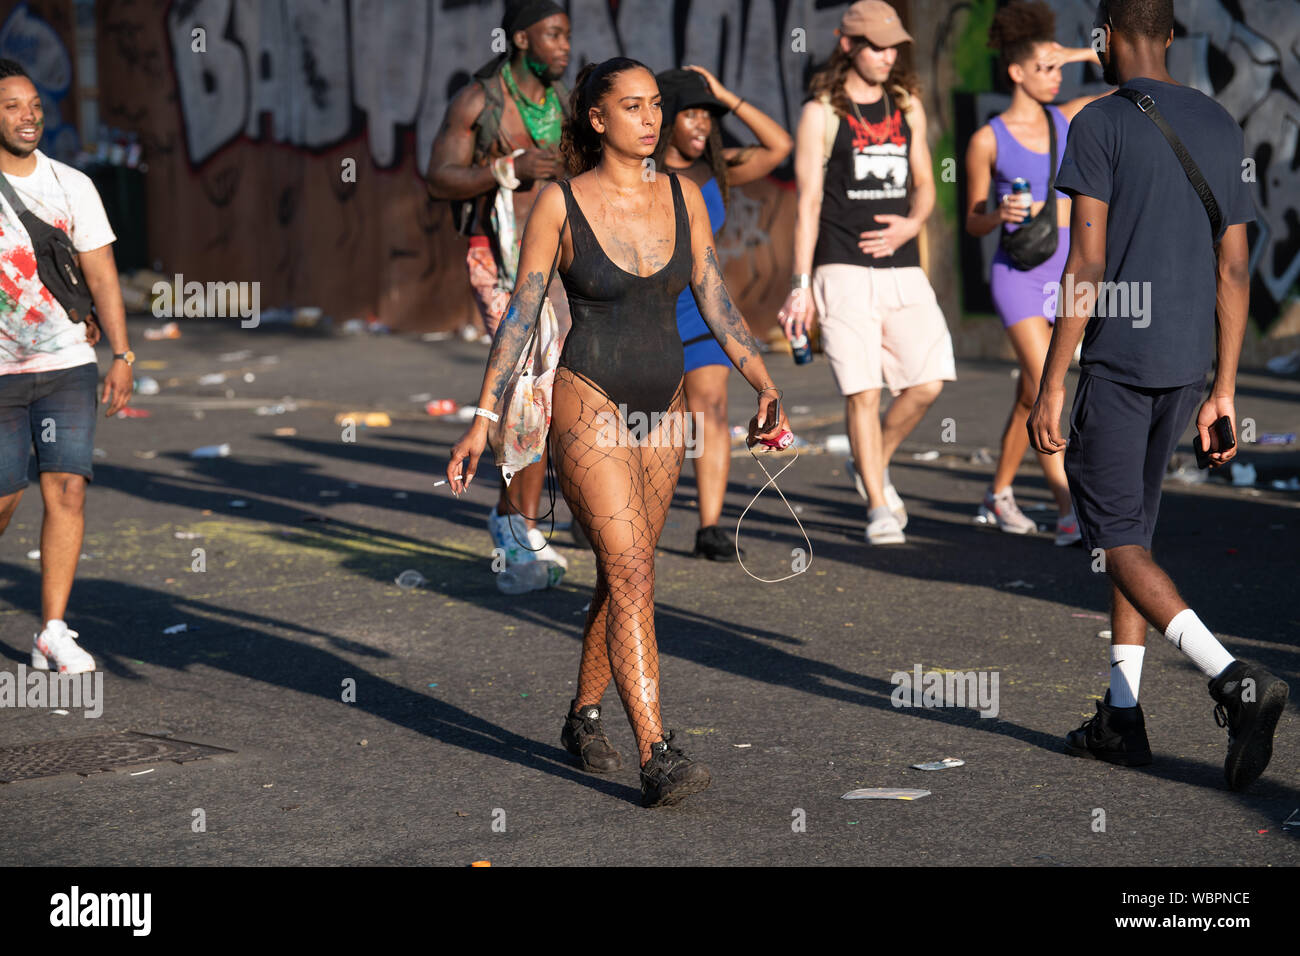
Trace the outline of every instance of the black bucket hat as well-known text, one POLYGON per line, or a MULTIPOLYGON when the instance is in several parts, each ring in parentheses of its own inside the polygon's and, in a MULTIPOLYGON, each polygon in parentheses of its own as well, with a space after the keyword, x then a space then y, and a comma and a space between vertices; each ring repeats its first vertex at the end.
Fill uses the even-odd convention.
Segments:
POLYGON ((683 110, 702 107, 710 110, 717 117, 730 112, 729 108, 711 93, 708 83, 701 74, 691 70, 673 69, 658 74, 656 78, 663 101, 662 113, 665 118, 674 117, 683 110))

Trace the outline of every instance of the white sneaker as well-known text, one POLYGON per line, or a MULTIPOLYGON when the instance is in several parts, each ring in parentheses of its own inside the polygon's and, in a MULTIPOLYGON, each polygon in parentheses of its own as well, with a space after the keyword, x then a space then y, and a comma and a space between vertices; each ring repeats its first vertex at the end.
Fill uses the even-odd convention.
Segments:
POLYGON ((1077 517, 1071 512, 1067 515, 1058 517, 1056 529, 1055 545, 1061 547, 1070 546, 1081 540, 1081 533, 1079 529, 1077 517))
MULTIPOLYGON (((897 520, 901 529, 905 528, 908 522, 908 516, 903 501, 890 480, 887 467, 884 473, 884 493, 887 505, 897 520)), ((855 461, 849 458, 846 466, 854 481, 856 491, 863 500, 869 500, 867 490, 857 469, 855 461)))
POLYGON ((530 548, 536 546, 531 543, 528 527, 522 515, 516 514, 501 517, 495 505, 488 516, 488 527, 494 547, 500 549, 504 552, 507 564, 523 563, 536 560, 537 556, 530 548))
POLYGON ((1001 493, 994 495, 991 488, 986 491, 977 519, 980 523, 994 524, 1002 531, 1014 534, 1024 534, 1037 532, 1037 523, 1022 513, 1017 505, 1011 488, 1007 487, 1001 493))
POLYGON ((900 530, 906 528, 908 521, 908 516, 902 499, 890 480, 887 467, 884 474, 884 494, 887 505, 898 521, 900 526, 900 530))
POLYGON ((31 658, 33 670, 46 670, 56 669, 60 673, 75 673, 93 672, 96 668, 93 657, 76 644, 77 632, 69 630, 63 621, 51 621, 40 634, 34 636, 31 658))
POLYGON ((544 533, 539 528, 531 528, 528 533, 528 542, 535 560, 553 562, 563 569, 567 570, 567 560, 548 542, 544 533))
POLYGON ((867 526, 865 535, 867 543, 874 546, 890 544, 901 544, 906 542, 905 536, 896 517, 891 513, 885 513, 874 520, 870 520, 867 526))

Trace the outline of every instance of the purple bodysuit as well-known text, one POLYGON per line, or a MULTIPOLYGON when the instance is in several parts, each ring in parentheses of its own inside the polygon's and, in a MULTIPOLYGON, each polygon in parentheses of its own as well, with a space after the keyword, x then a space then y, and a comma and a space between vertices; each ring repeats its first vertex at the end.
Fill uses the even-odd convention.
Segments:
MULTIPOLYGON (((1055 301, 1056 296, 1044 291, 1044 285, 1060 282, 1069 247, 1069 225, 1058 221, 1059 235, 1057 248, 1053 256, 1032 270, 1022 271, 1015 268, 1000 246, 993 261, 990 280, 993 301, 1003 324, 1007 328, 1028 317, 1044 315, 1048 299, 1055 301)), ((989 123, 995 134, 997 151, 993 187, 996 200, 1010 193, 1012 181, 1019 177, 1030 182, 1032 199, 1037 202, 1046 200, 1049 175, 1049 153, 1029 151, 1011 135, 1000 117, 994 117, 989 123)), ((1058 169, 1064 153, 1069 124, 1063 113, 1055 106, 1048 106, 1049 111, 1056 125, 1058 169)), ((1070 196, 1057 190, 1057 200, 1068 200, 1070 196)), ((1048 322, 1053 322, 1053 315, 1046 315, 1048 322)), ((1007 225, 1010 232, 1019 226, 1007 225)))

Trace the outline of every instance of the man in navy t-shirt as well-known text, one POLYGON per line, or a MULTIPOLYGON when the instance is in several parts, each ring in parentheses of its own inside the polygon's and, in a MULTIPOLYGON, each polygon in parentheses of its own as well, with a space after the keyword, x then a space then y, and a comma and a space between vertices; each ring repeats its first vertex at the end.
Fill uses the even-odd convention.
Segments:
MULTIPOLYGON (((1100 57, 1107 81, 1146 95, 1141 107, 1123 96, 1107 96, 1086 106, 1072 122, 1056 186, 1073 197, 1070 250, 1059 289, 1044 290, 1057 304, 1057 318, 1036 404, 1028 423, 1032 444, 1043 454, 1065 451, 1066 472, 1085 547, 1091 555, 1101 549, 1112 585, 1111 687, 1095 716, 1067 737, 1067 752, 1132 767, 1152 762, 1138 696, 1147 622, 1158 628, 1207 675, 1218 718, 1230 730, 1225 772, 1229 788, 1242 790, 1261 775, 1271 756, 1273 732, 1287 699, 1288 686, 1261 667, 1234 659, 1189 607, 1150 554, 1164 472, 1179 438, 1194 416, 1203 447, 1214 449, 1208 429, 1224 415, 1235 424, 1235 379, 1249 305, 1247 223, 1255 218, 1244 176, 1243 131, 1222 107, 1196 90, 1175 84, 1164 63, 1173 28, 1173 0, 1101 0, 1096 24, 1106 39, 1100 57), (1214 236, 1210 216, 1173 148, 1149 113, 1151 103, 1173 129, 1214 194, 1223 224, 1214 236), (1068 363, 1082 333, 1083 349, 1068 446, 1059 433, 1068 363), (1217 333, 1217 367, 1209 397, 1201 401, 1217 333)), ((1235 448, 1211 456, 1217 466, 1233 458, 1235 448)))

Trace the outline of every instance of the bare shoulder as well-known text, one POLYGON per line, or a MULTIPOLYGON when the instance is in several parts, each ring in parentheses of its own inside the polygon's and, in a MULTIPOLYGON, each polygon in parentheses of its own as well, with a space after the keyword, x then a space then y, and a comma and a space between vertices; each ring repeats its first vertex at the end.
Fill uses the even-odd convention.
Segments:
POLYGON ((448 110, 447 125, 458 126, 467 129, 476 122, 486 103, 486 96, 481 82, 471 80, 455 95, 448 110))
POLYGON ((970 143, 971 150, 980 153, 992 153, 996 148, 996 137, 990 124, 985 124, 979 128, 971 138, 970 143))

